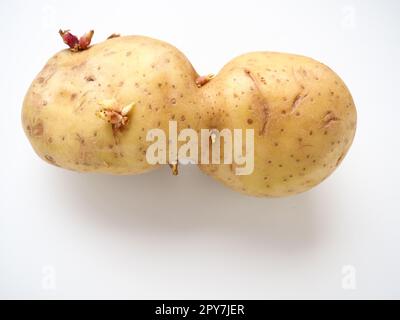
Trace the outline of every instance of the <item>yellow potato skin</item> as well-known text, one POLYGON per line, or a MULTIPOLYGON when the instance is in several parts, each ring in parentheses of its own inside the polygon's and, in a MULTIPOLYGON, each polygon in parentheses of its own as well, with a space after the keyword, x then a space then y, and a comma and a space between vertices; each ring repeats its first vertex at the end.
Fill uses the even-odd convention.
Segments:
POLYGON ((33 82, 24 100, 22 119, 24 129, 33 147, 40 157, 54 165, 81 172, 98 172, 114 174, 136 174, 145 172, 157 167, 147 163, 145 153, 151 142, 146 142, 147 131, 158 127, 168 132, 168 120, 177 120, 179 130, 184 128, 203 129, 218 129, 253 128, 255 132, 255 171, 249 176, 235 176, 235 165, 199 165, 203 171, 233 189, 252 196, 285 196, 305 191, 319 183, 334 171, 345 155, 352 142, 356 126, 356 111, 351 95, 342 80, 329 68, 318 62, 306 57, 280 53, 260 52, 245 54, 229 62, 214 79, 200 88, 195 85, 198 75, 186 57, 174 47, 162 41, 140 36, 130 36, 110 39, 81 52, 61 51, 51 58, 33 82), (115 134, 110 125, 95 115, 100 101, 113 98, 121 107, 134 101, 135 105, 129 115, 129 122, 122 132, 115 134))
POLYGON ((300 56, 280 53, 258 52, 243 55, 233 60, 225 66, 208 87, 210 97, 215 99, 208 106, 209 112, 217 114, 216 119, 222 119, 217 125, 223 128, 253 128, 255 132, 255 154, 253 175, 236 176, 233 165, 201 165, 202 170, 233 189, 250 195, 261 196, 284 196, 305 191, 319 183, 332 173, 342 160, 353 141, 356 125, 356 110, 350 93, 343 82, 334 72, 324 65, 312 59, 300 56))
POLYGON ((116 174, 135 174, 145 172, 156 167, 147 163, 145 155, 148 146, 152 142, 146 142, 147 131, 154 128, 160 128, 168 132, 168 120, 179 119, 180 128, 187 127, 189 122, 196 122, 193 118, 198 117, 198 103, 202 99, 195 99, 198 89, 194 81, 198 76, 190 63, 182 53, 172 46, 162 41, 140 36, 127 36, 110 39, 80 52, 64 50, 52 57, 33 82, 24 100, 22 115, 23 126, 33 147, 40 157, 49 162, 64 168, 84 172, 98 172, 116 174), (129 115, 129 123, 123 132, 114 136, 112 126, 96 116, 96 112, 101 108, 99 102, 115 98, 118 105, 124 106, 134 101, 135 105, 129 115))

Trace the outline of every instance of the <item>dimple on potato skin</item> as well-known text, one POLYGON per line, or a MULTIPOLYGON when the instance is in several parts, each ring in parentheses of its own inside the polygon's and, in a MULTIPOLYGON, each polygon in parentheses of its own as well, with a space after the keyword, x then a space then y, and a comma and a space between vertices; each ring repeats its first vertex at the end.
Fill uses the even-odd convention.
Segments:
MULTIPOLYGON (((255 146, 253 174, 240 176, 235 174, 235 165, 214 164, 199 164, 201 170, 234 190, 253 196, 285 196, 305 191, 318 184, 333 172, 343 159, 352 143, 356 128, 356 111, 351 94, 341 79, 328 67, 310 58, 289 54, 269 52, 257 52, 245 54, 230 61, 211 81, 200 87, 196 82, 199 76, 187 58, 176 48, 162 41, 140 36, 125 36, 110 39, 78 52, 63 50, 52 57, 30 86, 23 103, 22 118, 23 127, 36 153, 47 162, 68 169, 83 172, 96 172, 114 174, 138 174, 157 168, 146 161, 146 149, 152 143, 145 140, 149 129, 159 128, 167 132, 170 119, 177 121, 178 129, 191 128, 198 132, 202 129, 254 129, 255 146), (127 117, 129 121, 120 132, 97 116, 100 101, 111 101, 116 105, 122 107, 134 102, 134 106, 127 117)), ((114 116, 123 117, 117 113, 110 116, 112 122, 114 116)))

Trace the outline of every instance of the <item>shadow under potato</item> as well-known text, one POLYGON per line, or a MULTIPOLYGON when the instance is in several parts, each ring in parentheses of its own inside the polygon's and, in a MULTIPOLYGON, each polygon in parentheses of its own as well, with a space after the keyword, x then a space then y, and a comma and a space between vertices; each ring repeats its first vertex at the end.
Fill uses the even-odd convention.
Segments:
POLYGON ((133 236, 138 232, 152 234, 157 233, 159 237, 181 237, 187 239, 195 234, 206 237, 211 234, 216 234, 220 237, 243 244, 257 250, 274 250, 292 252, 311 249, 318 245, 319 237, 316 220, 323 218, 323 212, 315 212, 312 203, 312 196, 308 193, 286 198, 259 198, 242 195, 228 189, 202 173, 194 166, 180 166, 180 176, 174 177, 167 166, 143 175, 129 176, 118 176, 91 174, 79 174, 72 172, 65 172, 61 180, 58 171, 57 178, 50 176, 56 181, 52 190, 58 198, 62 192, 63 205, 70 206, 70 210, 94 224, 100 224, 111 231, 125 232, 133 236))

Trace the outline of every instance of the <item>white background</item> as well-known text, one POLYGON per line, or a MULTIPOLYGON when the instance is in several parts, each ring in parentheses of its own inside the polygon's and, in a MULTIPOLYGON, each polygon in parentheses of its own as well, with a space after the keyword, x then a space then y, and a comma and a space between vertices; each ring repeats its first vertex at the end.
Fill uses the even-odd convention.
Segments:
POLYGON ((71 1, 13 1, 0 1, 1 126, 0 289, 0 298, 250 298, 400 298, 400 207, 399 202, 400 74, 400 1, 249 1, 71 1), (50 56, 64 47, 57 33, 59 28, 72 28, 78 35, 94 27, 94 42, 101 41, 113 32, 148 35, 172 43, 185 53, 200 74, 215 72, 236 55, 249 51, 264 50, 291 52, 310 56, 329 65, 345 80, 353 95, 358 111, 358 127, 354 144, 339 169, 321 185, 304 194, 282 199, 261 199, 244 196, 225 188, 193 167, 183 167, 179 178, 172 177, 168 167, 142 176, 119 177, 78 174, 47 165, 35 155, 22 130, 20 120, 21 105, 28 86, 50 56), (349 264, 355 273, 355 289, 345 287, 349 264))

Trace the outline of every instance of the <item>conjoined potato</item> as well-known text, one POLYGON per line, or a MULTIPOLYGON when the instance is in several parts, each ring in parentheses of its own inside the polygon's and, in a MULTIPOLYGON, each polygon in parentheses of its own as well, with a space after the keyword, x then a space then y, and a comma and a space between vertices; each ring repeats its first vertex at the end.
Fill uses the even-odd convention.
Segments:
MULTIPOLYGON (((223 140, 218 134, 224 130, 253 129, 252 171, 248 174, 237 174, 238 163, 203 163, 200 151, 195 161, 203 171, 237 191, 256 196, 285 196, 305 191, 318 184, 333 172, 343 159, 352 142, 356 127, 356 110, 350 93, 341 79, 325 65, 304 56, 269 52, 255 52, 242 55, 229 62, 215 77, 200 77, 185 56, 174 47, 162 41, 140 36, 115 37, 81 50, 63 50, 52 57, 34 80, 25 97, 22 114, 23 127, 34 149, 40 157, 54 165, 81 172, 96 172, 114 174, 138 174, 159 167, 147 160, 146 153, 155 140, 150 141, 148 133, 155 128, 166 133, 167 140, 171 142, 171 122, 175 121, 178 132, 189 128, 200 134, 205 129, 216 133, 209 142, 210 151, 216 138, 223 140)), ((221 158, 225 150, 221 143, 221 158)), ((184 143, 179 140, 178 148, 184 143)))

